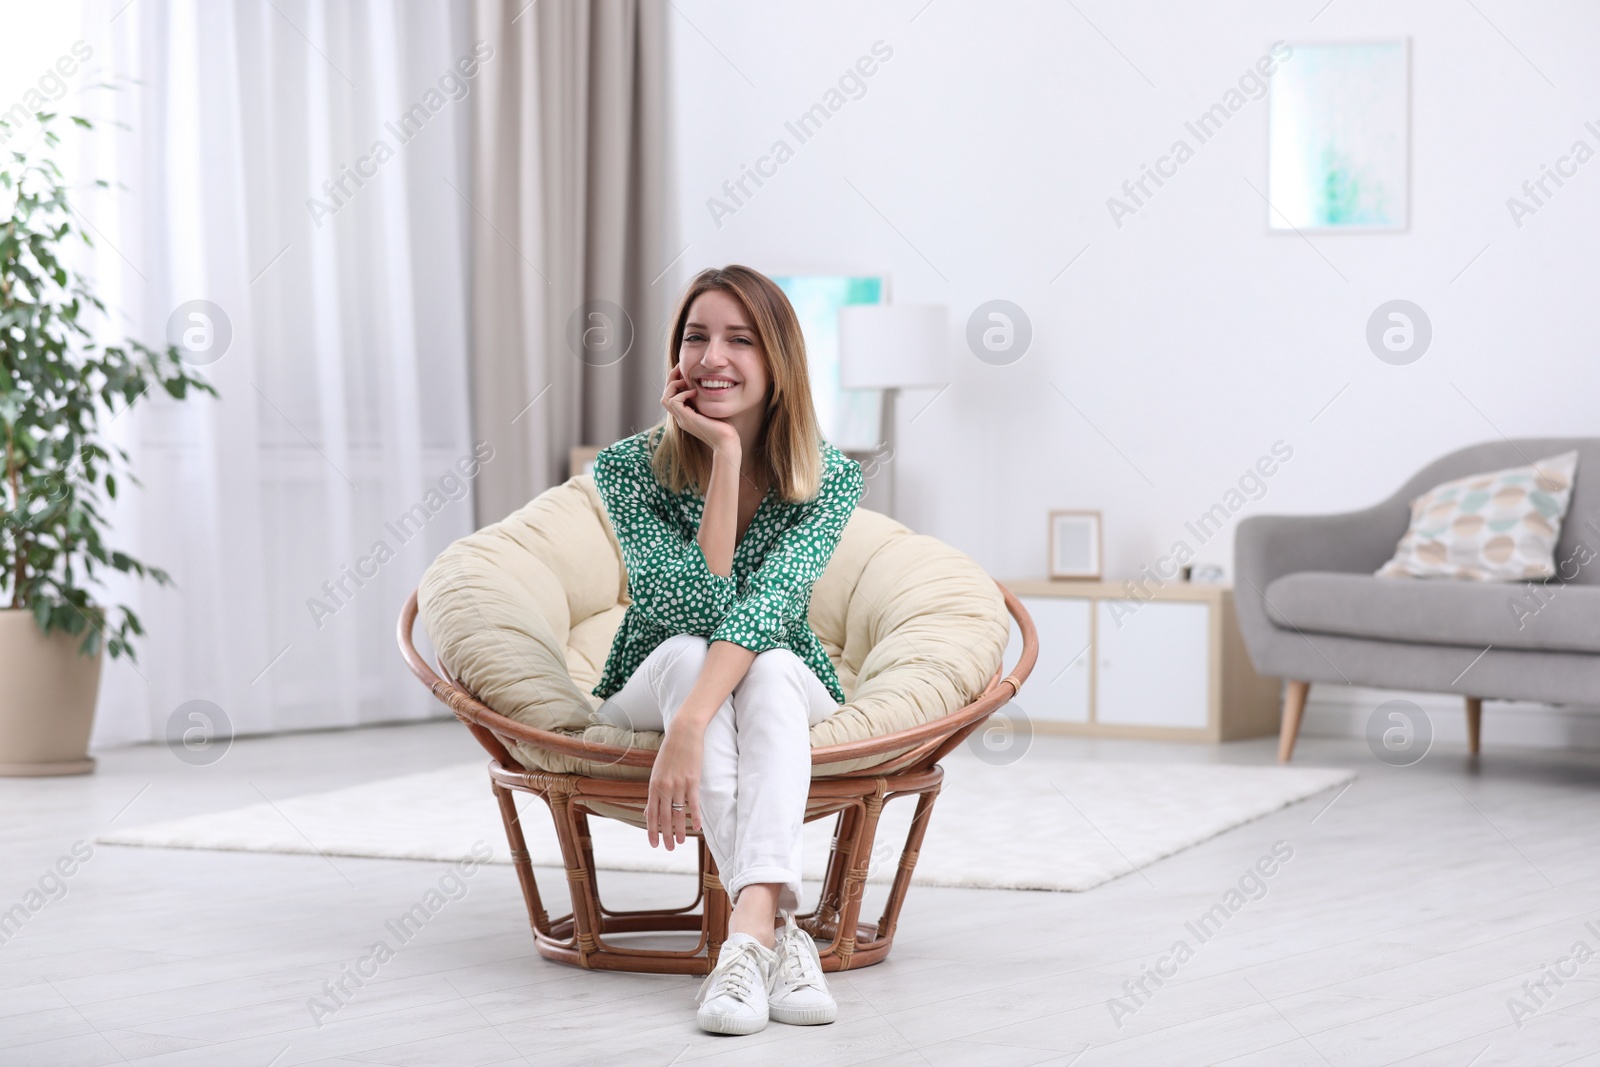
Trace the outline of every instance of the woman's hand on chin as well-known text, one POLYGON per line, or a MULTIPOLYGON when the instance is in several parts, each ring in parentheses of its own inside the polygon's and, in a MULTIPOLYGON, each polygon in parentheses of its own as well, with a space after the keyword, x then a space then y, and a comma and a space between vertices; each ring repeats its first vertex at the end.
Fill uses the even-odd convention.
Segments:
POLYGON ((730 458, 739 458, 741 451, 741 443, 736 429, 726 421, 702 414, 689 403, 699 395, 699 390, 689 383, 679 364, 674 364, 670 372, 661 403, 680 429, 704 442, 716 452, 730 458))
POLYGON ((646 827, 651 847, 656 847, 663 837, 668 851, 685 842, 690 833, 700 829, 699 789, 703 751, 704 728, 681 716, 670 723, 653 765, 645 811, 646 827), (684 805, 675 810, 673 804, 684 805))

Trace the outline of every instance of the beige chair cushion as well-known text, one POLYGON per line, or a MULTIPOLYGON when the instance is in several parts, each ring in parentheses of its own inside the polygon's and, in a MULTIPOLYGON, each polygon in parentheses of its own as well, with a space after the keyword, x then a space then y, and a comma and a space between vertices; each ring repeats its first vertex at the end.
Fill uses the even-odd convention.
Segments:
MULTIPOLYGON (((595 721, 600 699, 591 695, 628 601, 621 551, 590 476, 576 476, 542 494, 514 514, 450 545, 425 572, 419 591, 420 618, 442 666, 484 704, 522 724, 595 742, 646 748, 659 747, 660 732, 629 730, 595 721)), ((808 619, 838 671, 848 703, 810 731, 813 747, 863 740, 909 728, 958 710, 977 697, 1000 666, 1011 624, 998 586, 971 558, 931 537, 916 534, 879 512, 856 509, 828 566, 813 588, 808 619)), ((574 759, 519 742, 512 753, 529 769, 617 778, 647 779, 647 769, 610 766, 574 759)), ((837 774, 877 765, 896 754, 815 767, 814 774, 837 774)))

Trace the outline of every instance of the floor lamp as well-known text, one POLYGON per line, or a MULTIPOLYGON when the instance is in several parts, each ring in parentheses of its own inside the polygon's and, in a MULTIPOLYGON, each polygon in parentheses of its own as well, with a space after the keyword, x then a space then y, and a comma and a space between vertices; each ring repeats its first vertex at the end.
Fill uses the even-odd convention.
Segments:
POLYGON ((851 305, 839 309, 839 342, 841 385, 847 389, 880 389, 883 393, 883 442, 890 450, 887 482, 889 501, 883 512, 894 518, 896 506, 895 471, 900 461, 895 449, 896 394, 902 388, 937 388, 949 384, 948 334, 947 313, 944 305, 851 305))

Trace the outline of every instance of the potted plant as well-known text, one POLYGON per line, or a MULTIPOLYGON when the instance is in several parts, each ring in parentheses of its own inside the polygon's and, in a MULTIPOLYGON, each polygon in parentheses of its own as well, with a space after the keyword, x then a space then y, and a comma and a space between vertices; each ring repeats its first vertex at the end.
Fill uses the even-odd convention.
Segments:
MULTIPOLYGON (((116 618, 90 595, 103 567, 168 583, 167 573, 106 546, 102 500, 116 498, 120 480, 133 482, 126 452, 106 442, 102 426, 157 386, 179 400, 193 389, 216 395, 207 381, 190 375, 175 345, 158 352, 135 342, 122 347, 96 344, 91 318, 105 310, 86 279, 62 259, 68 241, 92 243, 69 202, 64 176, 51 157, 60 140, 50 126, 56 115, 41 113, 31 149, 9 149, 0 164, 0 775, 73 774, 94 769, 87 748, 97 698, 102 655, 135 657, 131 640, 144 632, 134 611, 118 605, 116 618)), ((74 116, 72 122, 90 129, 89 121, 74 116)))

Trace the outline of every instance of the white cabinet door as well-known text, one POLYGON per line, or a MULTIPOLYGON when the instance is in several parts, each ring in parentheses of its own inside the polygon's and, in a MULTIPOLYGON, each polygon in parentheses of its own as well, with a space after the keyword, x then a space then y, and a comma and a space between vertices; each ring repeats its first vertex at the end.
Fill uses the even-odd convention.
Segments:
MULTIPOLYGON (((1039 649, 1037 661, 1017 700, 1028 716, 1035 721, 1085 723, 1089 722, 1090 602, 1086 599, 1023 596, 1019 598, 1033 619, 1038 632, 1039 649)), ((1003 664, 1009 669, 1021 652, 1020 633, 1014 623, 1003 664)))
POLYGON ((1208 673, 1210 608, 1205 603, 1171 602, 1098 601, 1096 621, 1096 720, 1107 725, 1206 728, 1208 721, 1208 673))

